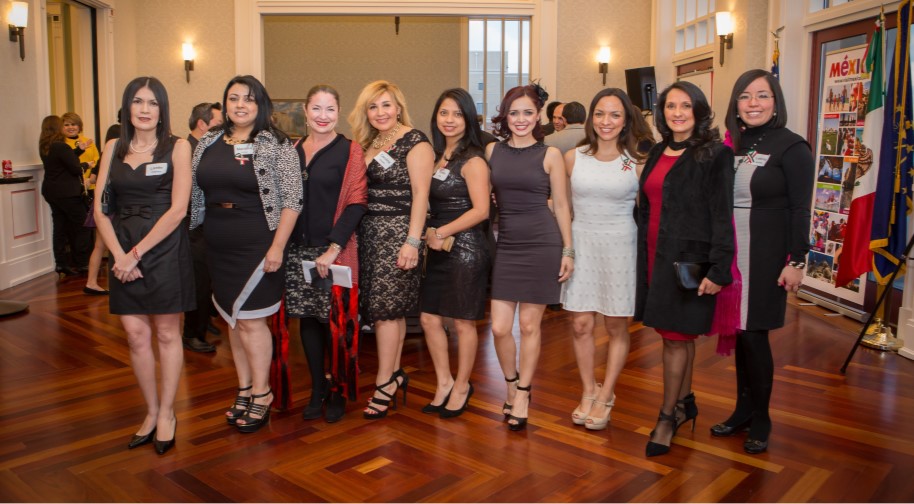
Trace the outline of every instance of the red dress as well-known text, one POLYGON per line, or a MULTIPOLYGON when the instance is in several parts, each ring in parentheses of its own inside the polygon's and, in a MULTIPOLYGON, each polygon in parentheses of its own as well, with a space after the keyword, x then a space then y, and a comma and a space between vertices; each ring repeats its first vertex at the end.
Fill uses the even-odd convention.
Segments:
MULTIPOLYGON (((649 202, 650 211, 647 234, 647 263, 648 285, 650 285, 651 278, 655 256, 657 239, 661 217, 663 186, 664 179, 678 159, 678 157, 662 154, 645 182, 643 189, 649 202)), ((665 339, 685 341, 694 339, 698 336, 658 329, 654 329, 665 339)))

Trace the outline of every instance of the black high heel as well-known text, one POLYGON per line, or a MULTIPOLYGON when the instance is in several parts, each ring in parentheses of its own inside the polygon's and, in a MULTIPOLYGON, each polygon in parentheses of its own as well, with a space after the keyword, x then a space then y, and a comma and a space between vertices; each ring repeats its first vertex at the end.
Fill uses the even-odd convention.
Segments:
POLYGON ((258 404, 252 400, 261 398, 272 395, 272 390, 268 388, 268 391, 262 394, 253 394, 251 397, 252 401, 249 408, 241 418, 246 423, 240 424, 236 423, 238 430, 243 433, 252 433, 257 431, 267 423, 269 422, 271 408, 273 401, 273 397, 268 404, 258 404), (255 418, 250 415, 259 415, 259 418, 255 418))
POLYGON ((398 381, 398 389, 402 389, 403 393, 403 404, 405 407, 407 400, 407 391, 410 378, 402 367, 394 372, 393 376, 396 380, 396 378, 402 378, 402 381, 398 381))
POLYGON ((744 451, 750 454, 758 454, 762 453, 766 451, 768 446, 768 440, 747 439, 744 443, 744 451))
MULTIPOLYGON (((671 448, 672 440, 675 436, 679 426, 681 424, 677 422, 676 413, 679 407, 675 407, 672 415, 667 415, 661 410, 658 417, 658 424, 665 421, 671 423, 673 430, 670 440, 670 445, 665 445, 649 441, 646 447, 646 456, 651 457, 665 454, 669 452, 671 448)), ((652 438, 656 430, 655 428, 651 433, 651 438, 652 438)))
MULTIPOLYGON (((229 425, 236 425, 237 418, 241 418, 251 405, 251 396, 241 396, 239 393, 236 397, 232 407, 226 412, 231 414, 226 416, 226 420, 229 425)), ((240 388, 237 389, 238 393, 253 389, 253 385, 249 385, 248 387, 240 388)))
POLYGON ((526 387, 516 386, 517 390, 526 391, 528 394, 528 417, 518 417, 511 414, 507 415, 508 426, 511 431, 520 431, 526 429, 529 415, 529 406, 532 401, 532 384, 526 387), (510 420, 513 420, 517 423, 510 423, 510 420))
POLYGON ((154 427, 151 432, 150 432, 145 435, 133 435, 131 439, 128 444, 128 449, 133 449, 147 444, 153 441, 154 437, 156 433, 156 427, 154 427))
MULTIPOLYGON (((507 421, 513 408, 513 404, 509 403, 506 401, 503 405, 504 421, 507 421)), ((510 383, 519 382, 519 372, 516 371, 514 379, 509 379, 505 376, 505 382, 510 383)))
POLYGON ((698 409, 695 400, 694 392, 690 392, 687 396, 677 401, 677 405, 684 414, 684 419, 678 423, 677 428, 691 420, 692 420, 692 424, 691 431, 694 432, 698 414, 698 409))
POLYGON ((725 422, 716 424, 710 428, 711 434, 716 437, 727 437, 748 431, 751 424, 751 417, 744 421, 732 426, 729 425, 725 422))
POLYGON ((323 415, 323 410, 324 404, 330 394, 330 382, 325 376, 320 385, 319 389, 312 388, 312 394, 308 405, 303 409, 302 416, 303 420, 311 420, 319 418, 323 415))
POLYGON ((450 396, 453 391, 453 384, 451 389, 443 400, 441 404, 435 405, 430 402, 421 409, 421 412, 427 414, 440 414, 449 400, 450 396))
MULTIPOLYGON (((387 382, 376 386, 375 392, 384 395, 388 399, 379 399, 373 395, 370 399, 368 404, 363 412, 363 418, 370 420, 385 418, 389 411, 397 408, 397 400, 396 395, 398 391, 400 382, 396 381, 402 369, 395 372, 387 382), (391 393, 387 392, 384 388, 389 386, 394 383, 398 388, 391 393), (383 411, 373 405, 384 406, 386 407, 383 411), (369 413, 370 410, 375 413, 369 413)), ((407 376, 403 383, 408 383, 408 376, 407 376)))
POLYGON ((153 443, 155 450, 159 455, 163 455, 172 448, 175 444, 177 425, 177 420, 175 416, 174 418, 175 428, 171 439, 166 441, 160 441, 159 439, 155 438, 153 443))
POLYGON ((345 412, 346 401, 346 397, 343 396, 341 390, 335 390, 330 393, 329 399, 327 401, 327 406, 325 419, 327 423, 334 423, 342 419, 345 412))
POLYGON ((446 408, 447 400, 441 405, 440 418, 446 419, 447 418, 452 418, 460 416, 464 412, 468 405, 468 403, 474 391, 473 384, 468 382, 469 387, 465 401, 462 406, 457 410, 451 410, 446 408))

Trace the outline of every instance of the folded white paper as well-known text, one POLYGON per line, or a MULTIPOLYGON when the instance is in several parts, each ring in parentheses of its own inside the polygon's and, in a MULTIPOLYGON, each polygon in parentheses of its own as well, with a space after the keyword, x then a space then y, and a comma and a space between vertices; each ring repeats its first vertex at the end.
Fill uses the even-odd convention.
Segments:
MULTIPOLYGON (((336 285, 348 288, 352 288, 352 275, 351 268, 347 266, 333 264, 329 267, 332 275, 333 284, 336 285)), ((312 282, 310 270, 317 266, 314 261, 303 260, 302 263, 305 281, 310 284, 312 282)))

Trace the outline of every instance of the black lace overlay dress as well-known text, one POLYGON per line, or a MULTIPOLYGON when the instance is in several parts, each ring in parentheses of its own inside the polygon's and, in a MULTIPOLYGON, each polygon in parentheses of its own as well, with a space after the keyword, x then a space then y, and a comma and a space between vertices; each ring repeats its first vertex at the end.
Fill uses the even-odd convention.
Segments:
MULTIPOLYGON (((427 249, 426 267, 420 297, 421 312, 470 321, 485 319, 486 291, 492 257, 488 235, 488 221, 483 222, 454 235, 455 240, 450 252, 427 249)), ((462 177, 462 169, 468 159, 464 159, 450 163, 437 172, 431 183, 429 203, 431 216, 428 226, 437 228, 455 220, 472 207, 466 180, 462 177), (446 177, 437 176, 447 172, 446 177)))
MULTIPOLYGON (((367 165, 368 189, 368 210, 360 225, 359 263, 360 267, 360 305, 363 321, 369 323, 379 320, 390 320, 402 318, 417 311, 421 268, 402 270, 396 266, 397 256, 408 235, 412 195, 406 159, 412 148, 421 143, 430 141, 421 131, 413 129, 397 140, 387 153, 395 162, 386 169, 375 158, 367 165)), ((420 250, 419 264, 423 263, 420 250)))

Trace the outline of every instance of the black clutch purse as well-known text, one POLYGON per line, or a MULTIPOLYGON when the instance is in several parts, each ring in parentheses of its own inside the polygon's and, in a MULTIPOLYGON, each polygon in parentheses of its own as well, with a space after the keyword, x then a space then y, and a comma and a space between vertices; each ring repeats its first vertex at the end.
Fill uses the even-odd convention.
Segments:
POLYGON ((697 290, 701 282, 706 276, 711 266, 711 263, 705 262, 695 262, 679 261, 673 263, 677 285, 681 289, 687 291, 692 291, 697 290))
POLYGON ((311 282, 311 286, 320 289, 327 292, 332 292, 333 282, 332 271, 328 270, 328 274, 326 278, 321 277, 318 272, 317 267, 310 268, 311 282))

